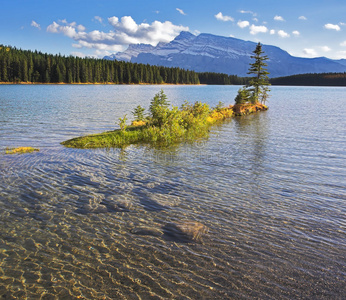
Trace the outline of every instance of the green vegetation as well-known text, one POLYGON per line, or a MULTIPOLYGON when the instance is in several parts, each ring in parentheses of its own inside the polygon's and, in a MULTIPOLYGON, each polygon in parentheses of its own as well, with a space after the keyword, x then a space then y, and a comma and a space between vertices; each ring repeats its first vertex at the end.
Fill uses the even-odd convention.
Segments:
POLYGON ((221 107, 221 102, 216 108, 211 110, 208 104, 197 102, 193 104, 186 101, 180 108, 174 106, 170 108, 168 99, 162 90, 150 101, 149 114, 145 119, 143 108, 137 106, 134 111, 135 119, 130 127, 125 125, 126 119, 126 115, 119 119, 120 130, 116 130, 103 133, 76 138, 61 143, 68 147, 81 148, 122 147, 130 144, 143 143, 148 143, 163 146, 183 141, 190 141, 208 136, 209 129, 211 125, 217 122, 233 116, 233 112, 232 107, 221 107))
POLYGON ((346 86, 346 72, 344 73, 314 73, 294 75, 290 76, 280 77, 270 79, 270 83, 273 85, 278 85, 301 86, 346 86))
POLYGON ((268 94, 269 90, 268 85, 270 85, 268 75, 269 73, 265 67, 268 65, 264 62, 269 58, 265 55, 263 55, 262 46, 259 42, 253 52, 255 54, 251 58, 255 59, 255 62, 250 64, 250 66, 248 74, 252 74, 255 76, 250 79, 248 84, 239 90, 237 95, 235 99, 235 103, 240 105, 248 103, 252 104, 256 104, 260 102, 261 104, 265 104, 269 96, 268 94))
POLYGON ((35 152, 40 150, 39 149, 31 147, 19 147, 15 148, 6 148, 5 151, 6 154, 16 154, 31 153, 35 151, 35 152))
POLYGON ((145 116, 144 115, 145 108, 144 108, 139 105, 134 109, 134 111, 132 113, 135 118, 135 121, 140 122, 140 121, 144 121, 145 116))
POLYGON ((170 68, 159 66, 152 66, 143 64, 129 63, 121 61, 112 61, 100 59, 75 57, 71 56, 67 57, 59 55, 54 55, 46 54, 36 51, 19 50, 14 47, 0 45, 0 82, 11 83, 66 83, 70 84, 79 83, 86 83, 132 84, 229 84, 242 84, 246 83, 246 79, 231 75, 212 73, 199 73, 192 71, 179 68, 170 68))

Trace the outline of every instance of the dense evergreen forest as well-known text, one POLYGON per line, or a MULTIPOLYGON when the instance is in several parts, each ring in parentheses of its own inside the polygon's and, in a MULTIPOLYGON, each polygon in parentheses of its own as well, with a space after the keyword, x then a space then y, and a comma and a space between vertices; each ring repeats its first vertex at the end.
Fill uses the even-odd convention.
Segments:
POLYGON ((312 73, 310 74, 302 74, 283 77, 273 78, 269 80, 272 85, 278 85, 301 86, 346 86, 346 73, 312 73))
POLYGON ((100 59, 78 57, 46 54, 36 51, 23 50, 8 46, 0 45, 0 82, 18 83, 22 82, 29 83, 100 83, 127 84, 137 84, 141 83, 152 84, 161 84, 165 83, 172 84, 244 84, 246 79, 231 75, 214 73, 199 73, 192 71, 179 68, 169 68, 165 67, 131 63, 120 61, 112 61, 100 59))

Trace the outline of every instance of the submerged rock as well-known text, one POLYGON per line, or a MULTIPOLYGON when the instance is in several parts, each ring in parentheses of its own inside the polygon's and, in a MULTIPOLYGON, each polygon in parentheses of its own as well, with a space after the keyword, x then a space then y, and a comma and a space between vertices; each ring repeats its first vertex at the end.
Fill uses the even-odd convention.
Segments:
POLYGON ((77 212, 82 214, 95 213, 104 213, 108 212, 108 210, 106 206, 101 204, 93 205, 89 204, 85 204, 82 208, 77 210, 77 212))
POLYGON ((122 212, 128 212, 134 208, 134 199, 132 195, 128 195, 124 194, 126 195, 120 195, 107 197, 102 203, 103 204, 107 207, 109 211, 122 212))
POLYGON ((166 224, 163 228, 164 233, 166 237, 175 241, 185 242, 194 241, 201 241, 203 235, 207 233, 209 231, 208 227, 196 221, 178 221, 180 222, 170 223, 166 224))
POLYGON ((159 229, 155 228, 148 227, 142 226, 134 228, 133 228, 130 232, 137 235, 146 235, 159 237, 163 235, 163 231, 159 229))
POLYGON ((179 205, 181 201, 179 197, 174 195, 166 194, 154 193, 156 194, 148 193, 142 193, 142 197, 140 199, 140 203, 146 210, 153 211, 158 211, 163 210, 170 209, 179 205))

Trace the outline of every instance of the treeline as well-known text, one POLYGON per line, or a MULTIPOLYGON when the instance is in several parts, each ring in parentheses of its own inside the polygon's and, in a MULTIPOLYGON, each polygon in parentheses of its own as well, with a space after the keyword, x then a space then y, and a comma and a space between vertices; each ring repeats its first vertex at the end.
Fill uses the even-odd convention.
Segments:
POLYGON ((221 73, 203 72, 202 73, 198 73, 200 83, 202 84, 229 85, 243 85, 248 83, 249 79, 248 77, 239 77, 236 75, 229 75, 221 73))
POLYGON ((342 73, 316 73, 302 74, 283 77, 273 78, 269 80, 272 85, 278 85, 301 86, 346 86, 346 72, 342 73))
POLYGON ((157 66, 99 59, 46 54, 36 51, 23 50, 8 46, 0 45, 0 82, 12 82, 17 83, 21 82, 38 83, 102 83, 125 84, 137 84, 141 83, 152 84, 163 84, 161 83, 176 84, 242 84, 242 79, 235 76, 230 76, 225 74, 209 73, 199 73, 192 71, 179 68, 172 68, 157 66))

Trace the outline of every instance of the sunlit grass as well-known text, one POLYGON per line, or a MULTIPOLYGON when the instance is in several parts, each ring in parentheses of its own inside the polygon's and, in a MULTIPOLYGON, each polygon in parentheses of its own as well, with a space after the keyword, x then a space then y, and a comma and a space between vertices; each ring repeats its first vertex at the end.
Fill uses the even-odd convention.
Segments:
POLYGON ((17 154, 30 153, 34 152, 39 151, 39 149, 31 147, 19 147, 15 148, 6 148, 5 151, 6 154, 17 154))

